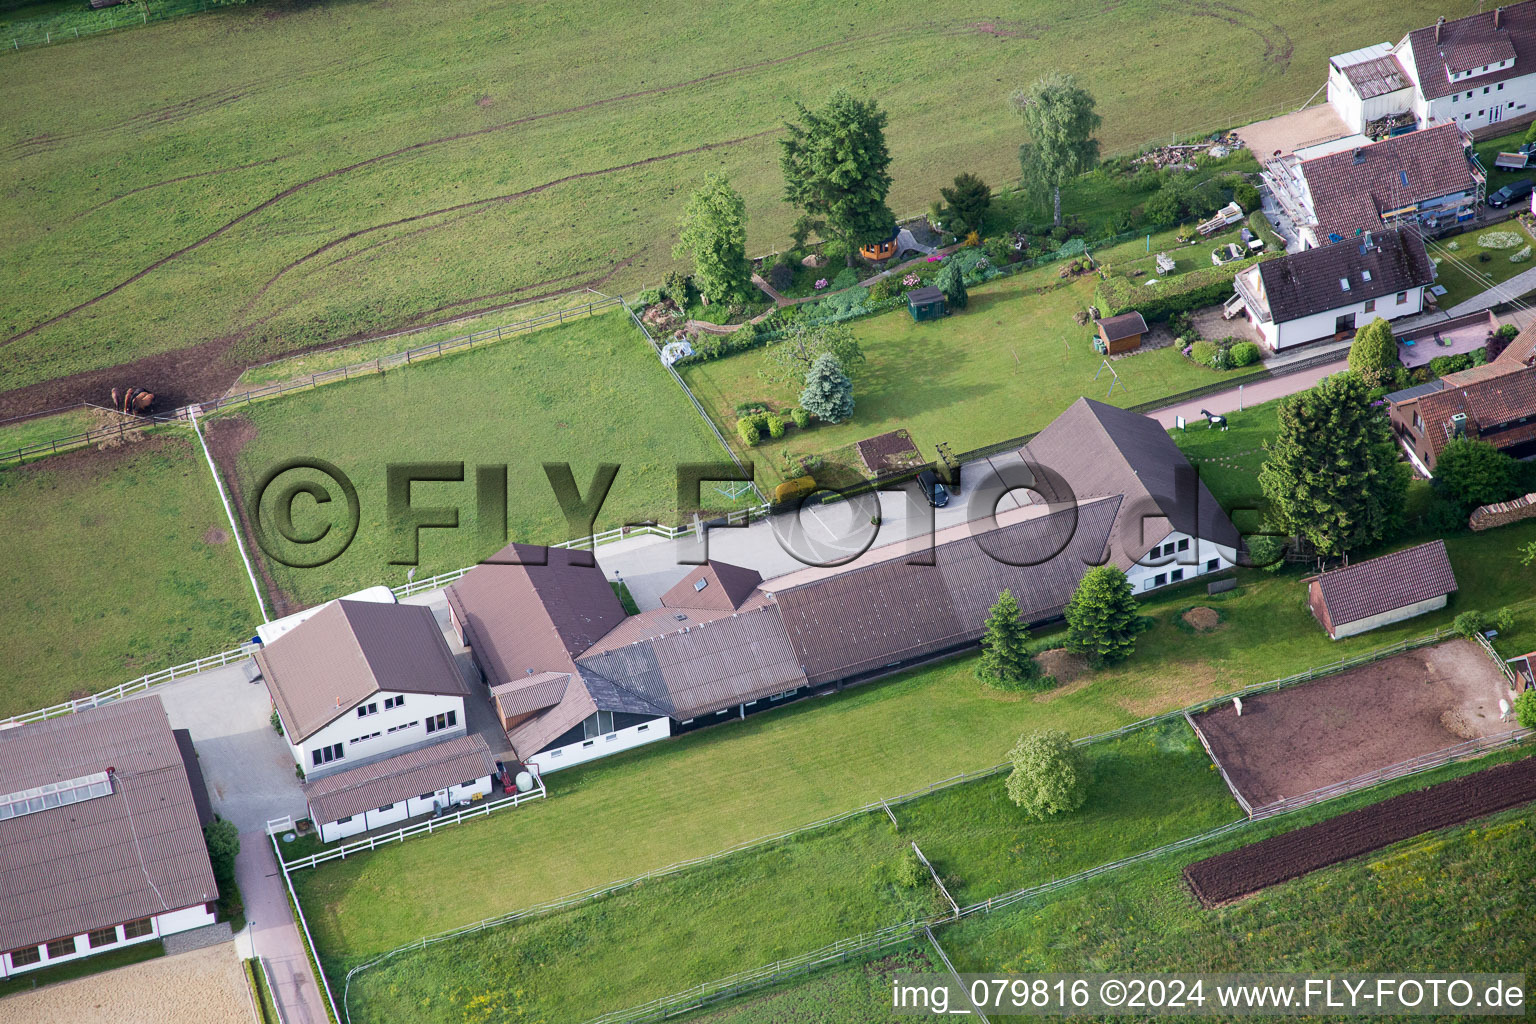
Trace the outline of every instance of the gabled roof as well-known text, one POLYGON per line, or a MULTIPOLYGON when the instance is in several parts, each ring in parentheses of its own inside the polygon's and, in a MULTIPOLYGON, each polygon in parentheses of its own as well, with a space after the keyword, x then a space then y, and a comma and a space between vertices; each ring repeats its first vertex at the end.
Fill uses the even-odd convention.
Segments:
POLYGON ((470 694, 431 610, 423 606, 340 601, 331 604, 254 654, 292 743, 307 738, 376 692, 424 693, 463 697, 470 694))
POLYGON ((802 686, 807 682, 776 605, 765 598, 740 612, 691 614, 686 622, 677 622, 669 616, 658 621, 663 627, 657 634, 621 644, 600 643, 578 660, 583 678, 592 683, 594 674, 680 720, 802 686))
POLYGON ((1111 342, 1146 333, 1147 326, 1141 313, 1136 310, 1110 317, 1100 319, 1095 322, 1100 328, 1105 339, 1111 342))
POLYGON ((394 804, 401 801, 495 774, 495 760, 484 738, 475 733, 412 750, 390 758, 330 774, 302 786, 314 820, 326 823, 394 804))
POLYGON ((523 759, 531 758, 565 733, 599 710, 643 715, 656 718, 667 717, 667 713, 635 694, 583 669, 572 672, 557 704, 537 712, 508 730, 508 737, 516 754, 523 759))
POLYGON ((1375 232, 1368 247, 1363 237, 1310 249, 1260 263, 1255 268, 1261 280, 1270 321, 1283 323, 1430 284, 1434 281, 1434 272, 1423 242, 1415 232, 1395 229, 1375 232))
POLYGON ((1336 232, 1348 243, 1360 229, 1376 231, 1383 227, 1381 213, 1476 188, 1460 128, 1452 122, 1393 137, 1374 144, 1343 150, 1301 162, 1301 168, 1311 195, 1319 242, 1336 232))
POLYGON ((564 698, 572 679, 572 674, 567 672, 548 672, 530 675, 524 678, 497 684, 489 689, 503 719, 526 715, 558 705, 564 698))
POLYGON ((1454 435, 1449 426, 1453 415, 1460 413, 1467 415, 1470 428, 1487 428, 1536 415, 1536 367, 1514 365, 1493 376, 1480 379, 1469 379, 1453 373, 1441 379, 1442 390, 1418 397, 1418 413, 1424 423, 1425 438, 1437 456, 1454 435))
POLYGON ((1434 26, 1417 29, 1409 34, 1420 90, 1427 99, 1436 99, 1463 90, 1531 73, 1529 62, 1536 49, 1536 10, 1530 2, 1503 7, 1499 16, 1500 27, 1495 30, 1493 10, 1446 22, 1441 28, 1441 39, 1436 43, 1434 26), (1475 76, 1452 83, 1447 72, 1471 70, 1513 58, 1511 67, 1475 76))
POLYGON ((110 794, 0 820, 0 951, 27 946, 214 900, 218 896, 189 779, 159 696, 152 695, 0 731, 0 793, 12 793, 114 769, 110 794))
POLYGON ((997 513, 995 529, 981 523, 962 524, 936 532, 932 550, 933 565, 912 564, 913 547, 904 541, 872 549, 845 567, 804 569, 763 583, 772 592, 809 683, 817 685, 890 666, 903 661, 956 648, 981 637, 988 612, 1002 590, 1010 588, 1019 601, 1024 621, 1038 621, 1058 616, 1088 566, 1102 562, 1110 545, 1111 529, 1123 499, 1118 494, 1060 510, 1040 503, 997 513))
POLYGON ((1047 501, 1089 500, 1116 494, 1125 498, 1112 534, 1117 554, 1123 554, 1126 565, 1140 558, 1163 538, 1150 528, 1142 530, 1143 517, 1165 517, 1173 530, 1232 548, 1241 544, 1237 530, 1166 430, 1149 417, 1081 397, 1021 450, 1027 462, 1046 468, 1064 482, 1070 493, 1054 491, 1042 481, 1047 501))
POLYGON ((661 596, 661 604, 666 607, 725 610, 736 609, 749 598, 762 579, 761 574, 755 570, 712 560, 691 570, 683 579, 661 596))
POLYGON ((492 685, 522 678, 530 672, 572 671, 574 658, 626 618, 622 604, 588 552, 513 543, 446 588, 446 597, 467 637, 474 656, 492 685))
POLYGON ((1518 333, 1493 362, 1503 365, 1514 365, 1527 366, 1536 364, 1536 320, 1518 333))
POLYGON ((1333 628, 1457 591, 1457 585, 1443 540, 1436 540, 1315 576, 1333 628))

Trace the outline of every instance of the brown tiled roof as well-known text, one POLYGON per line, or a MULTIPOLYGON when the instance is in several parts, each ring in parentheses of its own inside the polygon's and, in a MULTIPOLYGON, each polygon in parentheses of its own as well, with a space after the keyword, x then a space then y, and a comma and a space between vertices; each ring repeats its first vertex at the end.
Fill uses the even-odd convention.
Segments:
POLYGON ((507 681, 491 687, 491 695, 504 719, 533 713, 559 704, 564 697, 572 679, 572 674, 567 672, 547 672, 528 676, 523 679, 507 681))
POLYGON ((1443 540, 1437 540, 1321 574, 1317 578, 1330 620, 1337 628, 1349 623, 1457 591, 1457 585, 1443 540))
POLYGON ((1409 36, 1421 91, 1427 99, 1436 99, 1460 91, 1531 73, 1529 62, 1536 49, 1536 8, 1529 2, 1503 7, 1499 29, 1493 28, 1494 14, 1492 10, 1447 22, 1442 26, 1440 43, 1435 41, 1435 26, 1430 26, 1413 31, 1409 36), (1451 83, 1447 70, 1465 71, 1512 58, 1514 62, 1511 67, 1451 83))
POLYGON ((667 717, 667 712, 636 694, 582 667, 571 676, 571 682, 557 704, 533 715, 509 730, 508 737, 516 754, 525 759, 532 757, 598 710, 636 714, 656 718, 667 717))
POLYGON ((606 641, 578 659, 584 678, 590 682, 594 674, 645 700, 676 719, 684 719, 805 685, 805 675, 776 605, 765 598, 738 612, 687 611, 688 619, 682 623, 671 618, 672 608, 657 622, 663 629, 658 634, 617 646, 606 641))
POLYGON ((1301 167, 1311 194, 1320 242, 1335 232, 1350 242, 1358 230, 1379 230, 1384 226, 1379 214, 1474 188, 1476 183, 1467 157, 1460 128, 1455 124, 1449 123, 1401 135, 1353 150, 1345 150, 1303 161, 1301 167))
POLYGON ((661 604, 666 607, 726 610, 736 609, 749 598, 762 579, 761 574, 755 570, 712 560, 691 570, 683 579, 661 596, 661 604))
POLYGON ((497 553, 446 589, 446 597, 465 630, 473 655, 492 685, 526 676, 529 672, 572 671, 573 658, 625 619, 624 609, 599 567, 590 563, 590 552, 514 544, 497 553))
POLYGON ((1371 246, 1361 253, 1365 240, 1354 238, 1269 260, 1257 265, 1272 322, 1282 323, 1433 283, 1434 271, 1422 241, 1416 233, 1397 229, 1374 232, 1371 246), (1348 291, 1340 284, 1343 279, 1350 281, 1348 291))
POLYGON ((394 804, 401 801, 495 774, 495 760, 484 738, 474 733, 412 750, 396 756, 325 776, 303 786, 313 819, 319 823, 326 823, 394 804))
MULTIPOLYGON (((1436 456, 1454 436, 1450 427, 1452 415, 1463 412, 1469 418, 1468 431, 1474 435, 1495 426, 1536 415, 1536 368, 1511 365, 1495 376, 1473 380, 1454 373, 1442 378, 1442 390, 1417 398, 1426 439, 1436 456)), ((1497 444, 1500 438, 1483 438, 1497 444)), ((1497 360, 1492 366, 1502 366, 1497 360)))
POLYGON ((1125 496, 1111 537, 1116 551, 1129 566, 1163 538, 1144 517, 1165 517, 1173 530, 1236 549, 1241 539, 1227 516, 1168 433, 1152 418, 1081 397, 1042 431, 1021 453, 1028 461, 1055 473, 1068 489, 1059 494, 1042 480, 1044 498, 1053 502, 1125 496))
POLYGON ((21 947, 215 900, 218 896, 190 783, 159 696, 149 696, 0 731, 0 792, 10 793, 115 769, 111 794, 0 821, 0 951, 21 947))
POLYGON ((465 696, 469 693, 432 612, 425 606, 341 601, 330 604, 256 653, 255 658, 293 742, 307 738, 372 694, 383 691, 465 696))
POLYGON ((1536 362, 1536 321, 1533 322, 1517 334, 1500 354, 1494 362, 1503 365, 1514 365, 1529 366, 1536 362))
POLYGON ((910 564, 911 551, 905 541, 873 549, 842 569, 803 569, 763 583, 775 596, 786 629, 810 684, 826 683, 953 648, 980 638, 988 612, 1002 590, 1010 588, 1019 601, 1025 621, 1039 621, 1059 615, 1087 567, 1103 560, 1122 497, 1114 495, 1058 511, 1041 504, 999 512, 995 530, 968 523, 938 531, 933 540, 933 565, 910 564))
POLYGON ((1388 55, 1350 65, 1341 69, 1363 99, 1368 99, 1407 88, 1412 83, 1395 54, 1388 55))
POLYGON ((1096 321, 1106 340, 1111 342, 1146 333, 1147 326, 1141 312, 1132 311, 1115 316, 1100 319, 1096 321))
POLYGON ((868 472, 877 476, 896 471, 913 468, 921 463, 921 457, 908 432, 902 428, 856 442, 855 447, 861 462, 868 472))

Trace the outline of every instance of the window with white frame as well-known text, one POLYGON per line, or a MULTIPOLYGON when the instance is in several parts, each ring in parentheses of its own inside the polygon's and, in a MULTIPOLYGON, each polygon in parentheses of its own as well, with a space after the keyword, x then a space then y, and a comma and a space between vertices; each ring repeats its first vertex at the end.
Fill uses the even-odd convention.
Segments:
POLYGON ((405 695, 398 695, 400 696, 388 697, 384 700, 384 709, 389 710, 403 706, 405 703, 405 695))

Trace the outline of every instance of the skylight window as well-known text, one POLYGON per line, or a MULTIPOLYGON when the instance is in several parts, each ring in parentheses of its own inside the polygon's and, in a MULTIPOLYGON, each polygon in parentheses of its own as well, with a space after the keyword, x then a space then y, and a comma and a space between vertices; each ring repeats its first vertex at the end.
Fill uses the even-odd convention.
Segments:
POLYGON ((1409 184, 1407 175, 1405 170, 1400 170, 1399 175, 1401 184, 1406 187, 1409 184))
POLYGON ((1350 284, 1346 276, 1339 279, 1341 290, 1348 292, 1350 289, 1350 284))
POLYGON ((0 820, 18 817, 44 810, 76 803, 111 794, 112 788, 108 772, 98 772, 87 776, 41 786, 0 796, 0 820))
POLYGON ((701 578, 695 582, 694 587, 695 591, 699 592, 705 589, 708 584, 708 580, 704 578, 701 578))
POLYGON ((1362 278, 1364 282, 1369 282, 1372 280, 1371 273, 1369 270, 1362 270, 1362 278))

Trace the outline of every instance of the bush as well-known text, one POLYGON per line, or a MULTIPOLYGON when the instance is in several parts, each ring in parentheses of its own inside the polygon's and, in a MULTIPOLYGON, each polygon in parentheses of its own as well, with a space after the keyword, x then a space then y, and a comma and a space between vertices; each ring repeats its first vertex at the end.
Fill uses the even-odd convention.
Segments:
POLYGON ((1274 572, 1285 566, 1285 555, 1289 547, 1289 539, 1285 537, 1265 534, 1245 538, 1250 564, 1255 567, 1274 572))
POLYGON ((1176 313, 1197 309, 1223 301, 1232 293, 1232 280, 1235 273, 1265 259, 1277 257, 1275 253, 1227 264, 1222 267, 1205 267, 1163 281, 1155 286, 1139 285, 1125 277, 1111 276, 1100 281, 1096 287, 1095 303, 1106 318, 1135 310, 1140 311, 1148 322, 1167 320, 1176 313))
POLYGON ((1259 208, 1261 200, 1258 190, 1252 183, 1245 180, 1234 186, 1232 194, 1235 202, 1246 212, 1251 212, 1259 208))
POLYGON ((1431 502, 1419 519, 1419 528, 1425 532, 1441 536, 1469 530, 1468 513, 1460 504, 1441 496, 1437 496, 1431 502))
POLYGON ((868 290, 868 300, 872 302, 880 302, 887 301, 895 297, 899 292, 900 288, 898 279, 889 276, 878 279, 868 290))
POLYGON ((1039 819, 1076 810, 1086 801, 1090 775, 1087 757, 1081 748, 1073 746, 1066 733, 1053 730, 1020 737, 1007 757, 1014 767, 1006 782, 1006 791, 1010 799, 1032 817, 1039 819))
POLYGON ((791 418, 796 427, 802 429, 809 427, 812 417, 810 413, 804 409, 797 407, 789 411, 791 418))
POLYGON ((782 439, 785 433, 785 422, 779 415, 772 413, 768 413, 765 418, 767 431, 770 438, 774 440, 782 439))
POLYGON ((748 446, 755 446, 760 442, 761 434, 755 416, 746 416, 737 421, 737 432, 743 443, 748 446))
POLYGON ((895 884, 900 887, 910 889, 918 888, 930 881, 930 875, 928 870, 919 859, 915 850, 909 846, 898 860, 895 872, 895 884))
POLYGON ((1437 377, 1442 377, 1447 374, 1461 371, 1469 368, 1474 364, 1469 353, 1449 356, 1437 356, 1431 359, 1429 366, 1431 373, 1437 377))
POLYGON ((1232 365, 1239 368, 1252 365, 1260 361, 1261 351, 1258 345, 1252 342, 1241 341, 1231 346, 1229 353, 1232 365))
POLYGON ((280 736, 284 735, 284 730, 279 713, 274 707, 269 720, 271 725, 274 730, 280 736))
POLYGON ((1477 238, 1477 243, 1481 248, 1498 250, 1513 249, 1521 244, 1523 237, 1518 233, 1511 231, 1496 231, 1483 232, 1477 238))
POLYGON ((1530 260, 1532 253, 1532 245, 1526 245, 1520 249, 1508 258, 1510 263, 1520 263, 1530 260))
POLYGON ((1212 366, 1214 357, 1220 350, 1216 343, 1204 340, 1198 340, 1190 348, 1190 358, 1194 361, 1203 365, 1212 366))
POLYGON ((1488 619, 1481 611, 1469 610, 1456 615, 1451 626, 1456 632, 1465 637, 1472 638, 1484 632, 1489 626, 1488 619))
POLYGON ((660 288, 649 288, 643 289, 636 295, 636 304, 642 308, 650 306, 660 302, 662 298, 660 288))
POLYGON ((662 290, 665 296, 673 301, 680 310, 686 307, 688 300, 689 288, 688 277, 680 272, 675 270, 668 273, 664 279, 662 290))
POLYGON ((832 239, 823 244, 821 254, 827 258, 827 266, 831 267, 840 266, 846 266, 850 251, 849 246, 844 242, 838 239, 832 239))
POLYGON ((1536 688, 1528 688, 1514 699, 1513 707, 1517 722, 1523 729, 1536 729, 1536 688))
POLYGON ((787 480, 776 487, 773 496, 774 503, 778 504, 793 500, 816 490, 817 485, 813 477, 809 475, 805 475, 787 480))

